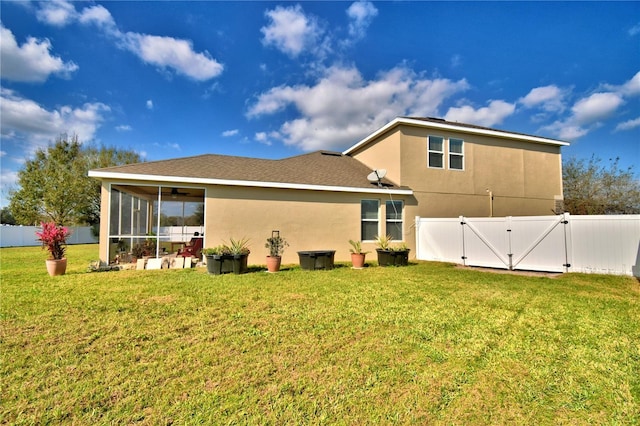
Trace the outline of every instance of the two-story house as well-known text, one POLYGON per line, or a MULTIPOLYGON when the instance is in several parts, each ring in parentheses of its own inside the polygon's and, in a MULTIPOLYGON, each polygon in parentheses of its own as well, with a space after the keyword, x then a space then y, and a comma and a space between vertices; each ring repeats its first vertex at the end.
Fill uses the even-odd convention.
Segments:
POLYGON ((212 247, 233 238, 248 238, 252 254, 249 263, 262 263, 267 253, 264 243, 275 229, 290 243, 282 262, 296 262, 298 250, 336 250, 336 260, 349 260, 349 239, 362 240, 366 249, 374 250, 374 236, 387 234, 415 249, 414 217, 427 217, 548 215, 561 209, 562 192, 561 147, 569 144, 563 141, 430 118, 397 118, 341 153, 320 151, 279 160, 213 155, 205 155, 92 170, 89 175, 102 180, 100 256, 103 261, 113 261, 119 247, 132 245, 146 239, 154 239, 158 247, 171 252, 175 244, 186 240, 195 228, 203 235, 205 247, 212 247), (167 229, 185 229, 180 237, 167 229))

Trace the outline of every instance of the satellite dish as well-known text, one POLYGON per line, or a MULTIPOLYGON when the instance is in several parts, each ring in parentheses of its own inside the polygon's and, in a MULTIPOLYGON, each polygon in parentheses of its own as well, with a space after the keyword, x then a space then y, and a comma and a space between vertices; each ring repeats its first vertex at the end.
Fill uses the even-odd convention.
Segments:
POLYGON ((376 169, 367 176, 367 179, 371 182, 377 182, 379 186, 380 184, 381 179, 385 177, 387 172, 385 169, 376 169))

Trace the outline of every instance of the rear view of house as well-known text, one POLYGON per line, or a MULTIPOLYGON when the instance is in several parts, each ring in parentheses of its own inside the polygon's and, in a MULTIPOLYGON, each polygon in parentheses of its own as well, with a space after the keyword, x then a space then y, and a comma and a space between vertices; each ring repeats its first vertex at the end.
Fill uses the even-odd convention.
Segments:
POLYGON ((349 260, 349 239, 363 240, 366 250, 374 250, 373 239, 376 235, 391 235, 411 248, 415 248, 414 216, 433 217, 531 215, 553 214, 561 209, 562 195, 561 147, 569 144, 562 141, 429 118, 397 118, 341 153, 320 151, 279 160, 213 155, 205 155, 92 170, 89 175, 102 180, 100 257, 104 261, 112 261, 118 252, 146 240, 154 240, 157 254, 164 250, 172 253, 176 245, 189 240, 197 231, 206 248, 234 238, 249 238, 254 263, 261 263, 267 252, 263 243, 276 229, 291 245, 284 253, 284 262, 296 262, 299 250, 336 250, 336 260, 349 260))

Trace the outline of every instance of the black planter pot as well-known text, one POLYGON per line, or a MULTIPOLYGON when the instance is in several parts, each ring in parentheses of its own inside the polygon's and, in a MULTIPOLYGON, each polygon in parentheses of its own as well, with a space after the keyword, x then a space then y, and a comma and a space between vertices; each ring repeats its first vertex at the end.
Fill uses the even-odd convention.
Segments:
POLYGON ((332 270, 334 266, 334 262, 335 250, 319 250, 314 251, 300 251, 298 252, 301 268, 305 270, 317 270, 321 269, 328 270, 332 270))
POLYGON ((248 255, 206 255, 207 261, 207 272, 214 275, 219 275, 227 273, 242 274, 248 271, 247 263, 248 261, 248 255))
POLYGON ((408 266, 408 257, 410 249, 400 251, 390 250, 386 250, 378 249, 376 250, 378 257, 378 264, 381 266, 408 266))
POLYGON ((232 270, 234 274, 242 274, 248 271, 247 261, 248 263, 248 255, 234 255, 231 260, 232 266, 232 270))

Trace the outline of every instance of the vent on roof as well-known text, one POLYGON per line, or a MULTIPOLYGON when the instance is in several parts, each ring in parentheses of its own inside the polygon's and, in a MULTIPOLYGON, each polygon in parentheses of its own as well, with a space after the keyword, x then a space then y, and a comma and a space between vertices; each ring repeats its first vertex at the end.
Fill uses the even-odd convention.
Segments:
POLYGON ((442 118, 436 117, 427 117, 427 119, 437 121, 446 122, 446 120, 442 118))
POLYGON ((332 156, 341 157, 342 155, 342 153, 333 151, 321 151, 322 156, 323 155, 332 156))

